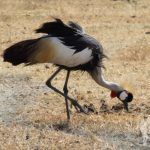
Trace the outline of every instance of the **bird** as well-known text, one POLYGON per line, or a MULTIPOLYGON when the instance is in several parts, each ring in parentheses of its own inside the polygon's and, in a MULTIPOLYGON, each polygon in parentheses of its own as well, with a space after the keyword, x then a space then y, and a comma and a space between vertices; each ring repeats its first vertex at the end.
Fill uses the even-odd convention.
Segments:
POLYGON ((104 52, 102 45, 94 38, 86 33, 83 29, 78 23, 71 21, 67 23, 58 18, 54 18, 53 21, 43 23, 39 28, 34 31, 38 34, 39 33, 45 34, 37 38, 24 40, 16 43, 4 50, 3 54, 3 58, 4 62, 8 62, 15 66, 23 63, 27 66, 39 63, 51 63, 55 65, 57 69, 50 77, 46 82, 46 85, 57 93, 63 96, 65 100, 67 119, 70 120, 70 112, 68 103, 68 99, 70 101, 77 111, 81 112, 86 113, 83 107, 79 104, 77 100, 72 98, 68 94, 68 83, 70 72, 78 70, 83 71, 88 73, 97 84, 101 86, 110 90, 111 94, 110 95, 112 99, 116 97, 123 102, 125 108, 128 112, 128 103, 133 100, 133 94, 125 89, 123 87, 116 83, 105 80, 102 71, 104 67, 103 63, 103 59, 107 57, 104 52), (52 81, 62 70, 66 70, 67 74, 65 79, 63 88, 63 92, 58 89, 52 85, 52 81))

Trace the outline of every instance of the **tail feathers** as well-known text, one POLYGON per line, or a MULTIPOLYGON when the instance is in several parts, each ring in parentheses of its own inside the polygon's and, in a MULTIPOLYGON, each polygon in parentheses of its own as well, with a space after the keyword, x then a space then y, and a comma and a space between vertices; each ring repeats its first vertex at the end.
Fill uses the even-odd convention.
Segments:
POLYGON ((19 42, 6 49, 3 54, 4 61, 6 61, 12 63, 14 65, 18 65, 22 63, 31 63, 29 62, 28 62, 28 58, 33 51, 34 51, 34 47, 37 41, 37 39, 30 39, 32 40, 27 40, 19 42))

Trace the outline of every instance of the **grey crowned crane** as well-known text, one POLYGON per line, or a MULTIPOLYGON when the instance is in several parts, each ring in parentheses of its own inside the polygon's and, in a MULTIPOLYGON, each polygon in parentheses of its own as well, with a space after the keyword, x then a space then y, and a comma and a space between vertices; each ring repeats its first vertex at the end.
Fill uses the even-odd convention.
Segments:
POLYGON ((128 102, 132 101, 133 97, 133 94, 124 89, 116 83, 106 81, 103 77, 101 68, 103 67, 102 61, 106 56, 103 51, 103 49, 100 43, 92 37, 83 32, 82 27, 76 23, 72 22, 65 24, 59 19, 55 19, 55 21, 51 22, 44 23, 40 28, 36 30, 36 33, 43 33, 48 34, 36 39, 31 39, 22 41, 15 44, 5 50, 3 54, 4 61, 10 62, 14 65, 18 65, 24 62, 26 65, 30 65, 38 63, 51 63, 59 67, 58 68, 57 71, 47 80, 46 85, 53 90, 61 95, 65 98, 67 117, 69 121, 70 117, 70 114, 68 106, 68 99, 76 109, 81 112, 86 112, 82 107, 77 101, 72 98, 68 96, 68 90, 67 86, 69 77, 71 71, 76 70, 87 71, 95 81, 97 83, 101 86, 110 90, 112 98, 116 97, 124 103, 124 107, 128 112, 128 102), (67 71, 67 74, 63 89, 64 93, 54 87, 51 83, 54 78, 63 68, 67 71))

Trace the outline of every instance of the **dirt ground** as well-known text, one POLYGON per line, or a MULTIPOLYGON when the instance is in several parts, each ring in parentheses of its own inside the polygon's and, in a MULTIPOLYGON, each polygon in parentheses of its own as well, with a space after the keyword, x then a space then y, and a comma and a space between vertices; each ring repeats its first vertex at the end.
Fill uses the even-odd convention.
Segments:
MULTIPOLYGON (((69 150, 74 150, 78 149, 85 150, 149 150, 150 148, 150 0, 81 0, 31 0, 0 0, 0 54, 6 48, 16 42, 26 39, 40 37, 40 34, 35 34, 34 30, 40 26, 44 22, 53 20, 52 16, 60 18, 66 22, 71 20, 76 22, 83 26, 85 31, 100 41, 104 48, 107 55, 110 59, 104 62, 106 68, 104 75, 106 79, 119 83, 130 89, 134 94, 134 100, 129 106, 130 113, 125 112, 121 107, 121 103, 117 99, 111 100, 109 91, 96 84, 87 73, 79 72, 72 72, 69 84, 69 95, 77 99, 81 105, 88 105, 92 103, 95 107, 97 113, 91 113, 88 115, 77 113, 72 107, 71 112, 72 112, 70 124, 66 122, 65 104, 63 98, 46 87, 45 82, 57 68, 49 64, 42 64, 26 67, 22 65, 15 67, 8 63, 4 63, 2 57, 0 57, 0 150, 69 150), (104 101, 106 107, 101 107, 104 101)), ((54 83, 58 88, 62 89, 66 72, 64 71, 55 79, 54 83)))

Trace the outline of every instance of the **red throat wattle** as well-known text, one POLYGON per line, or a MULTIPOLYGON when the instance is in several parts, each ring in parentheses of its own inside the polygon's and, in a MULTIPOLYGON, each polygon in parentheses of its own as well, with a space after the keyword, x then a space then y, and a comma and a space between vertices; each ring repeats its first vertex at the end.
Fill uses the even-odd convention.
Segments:
POLYGON ((111 95, 110 93, 111 98, 115 98, 117 95, 118 94, 114 91, 111 91, 111 95))

